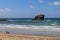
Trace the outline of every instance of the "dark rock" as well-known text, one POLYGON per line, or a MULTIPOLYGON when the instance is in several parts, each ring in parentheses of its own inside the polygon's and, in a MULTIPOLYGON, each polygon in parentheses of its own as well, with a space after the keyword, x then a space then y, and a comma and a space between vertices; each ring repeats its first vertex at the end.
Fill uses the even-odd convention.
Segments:
POLYGON ((6 31, 6 34, 10 34, 10 32, 6 31))
POLYGON ((34 20, 44 20, 44 16, 46 15, 41 14, 36 16, 35 16, 34 20))

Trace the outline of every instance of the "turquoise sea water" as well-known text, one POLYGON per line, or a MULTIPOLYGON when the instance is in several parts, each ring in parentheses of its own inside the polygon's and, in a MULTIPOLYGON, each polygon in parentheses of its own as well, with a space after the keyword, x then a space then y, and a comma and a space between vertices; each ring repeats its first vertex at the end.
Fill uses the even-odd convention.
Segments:
POLYGON ((22 25, 30 25, 43 26, 60 26, 60 18, 45 18, 45 20, 41 21, 32 20, 32 18, 8 18, 8 20, 6 21, 0 21, 0 24, 9 24, 22 25))
POLYGON ((32 18, 6 18, 9 20, 5 21, 0 21, 0 27, 6 27, 15 28, 26 29, 24 28, 29 29, 37 29, 46 30, 44 29, 48 30, 50 29, 51 30, 60 30, 59 27, 60 29, 60 18, 45 18, 45 20, 41 21, 32 20, 32 18))
POLYGON ((7 21, 0 21, 0 32, 4 32, 4 34, 6 30, 7 31, 11 33, 21 34, 24 35, 22 34, 31 35, 41 35, 54 36, 59 36, 60 38, 60 18, 45 18, 45 20, 41 21, 32 20, 32 18, 7 18, 7 21))

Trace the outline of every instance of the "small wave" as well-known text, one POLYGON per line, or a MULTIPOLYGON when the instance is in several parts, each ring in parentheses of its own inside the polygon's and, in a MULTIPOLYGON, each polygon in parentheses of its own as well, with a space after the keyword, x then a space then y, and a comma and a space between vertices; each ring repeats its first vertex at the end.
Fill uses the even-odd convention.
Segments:
POLYGON ((51 20, 43 20, 47 22, 53 21, 51 20))
POLYGON ((60 32, 60 28, 56 28, 59 26, 41 26, 29 25, 20 25, 8 24, 9 25, 5 24, 0 24, 0 27, 5 28, 13 28, 24 29, 30 29, 43 31, 54 31, 59 30, 60 32))
POLYGON ((58 25, 57 22, 52 23, 54 24, 50 24, 53 25, 58 25))
POLYGON ((52 20, 48 20, 46 21, 50 21, 52 20))
POLYGON ((31 20, 7 20, 10 21, 33 21, 31 20))

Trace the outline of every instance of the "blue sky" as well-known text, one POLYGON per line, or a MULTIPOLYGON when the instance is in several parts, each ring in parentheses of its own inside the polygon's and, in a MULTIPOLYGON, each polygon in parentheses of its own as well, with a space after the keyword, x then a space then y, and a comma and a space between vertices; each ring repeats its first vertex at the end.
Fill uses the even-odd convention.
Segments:
POLYGON ((40 14, 44 14, 46 18, 60 18, 60 0, 0 0, 0 18, 33 18, 37 15, 40 14))

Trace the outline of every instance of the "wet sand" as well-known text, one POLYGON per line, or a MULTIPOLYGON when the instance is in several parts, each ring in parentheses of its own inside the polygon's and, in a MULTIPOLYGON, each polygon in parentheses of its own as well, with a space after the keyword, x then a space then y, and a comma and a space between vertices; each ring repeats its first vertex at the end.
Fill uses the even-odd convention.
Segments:
POLYGON ((60 31, 56 30, 55 32, 55 30, 53 31, 49 30, 51 31, 47 30, 42 31, 39 29, 35 30, 37 29, 26 29, 14 28, 9 28, 7 27, 3 28, 5 27, 1 28, 0 26, 0 33, 5 33, 5 31, 7 31, 11 33, 12 34, 18 34, 25 35, 29 35, 42 36, 53 36, 60 37, 60 31))

